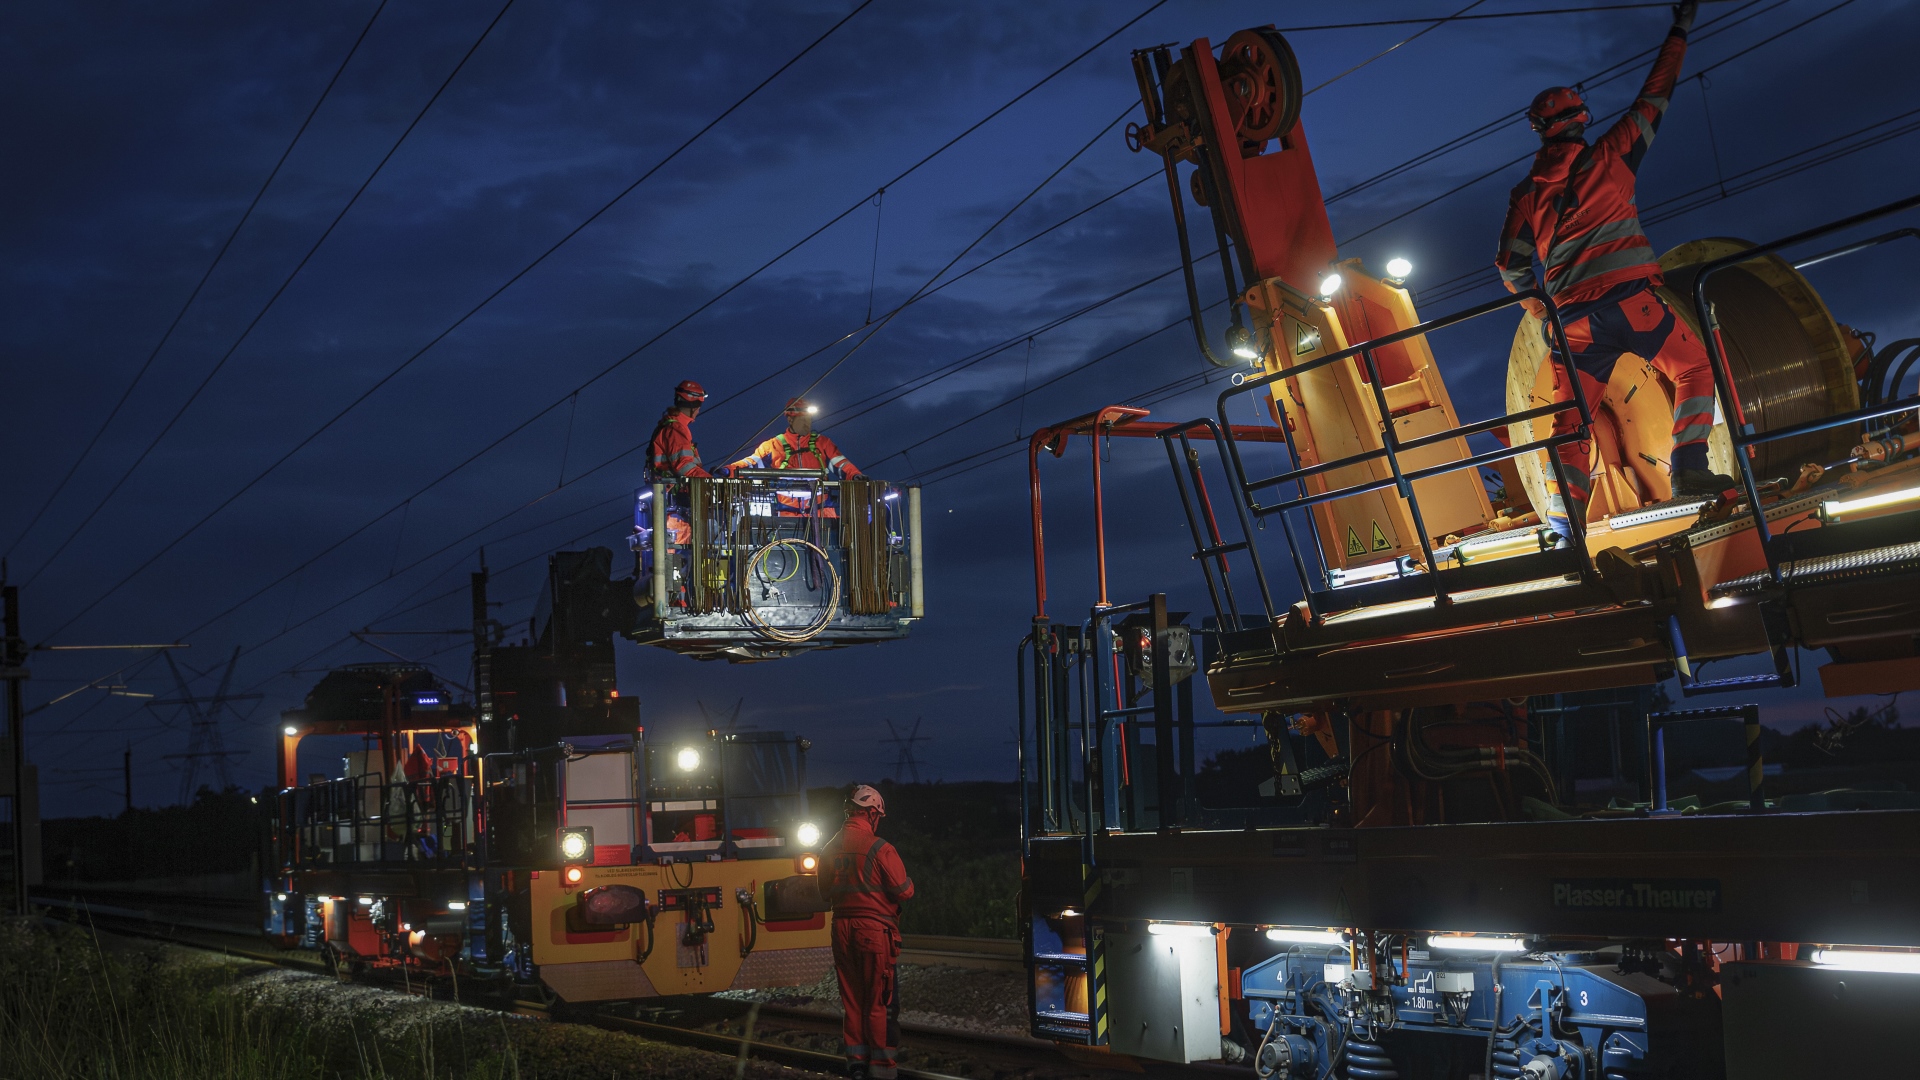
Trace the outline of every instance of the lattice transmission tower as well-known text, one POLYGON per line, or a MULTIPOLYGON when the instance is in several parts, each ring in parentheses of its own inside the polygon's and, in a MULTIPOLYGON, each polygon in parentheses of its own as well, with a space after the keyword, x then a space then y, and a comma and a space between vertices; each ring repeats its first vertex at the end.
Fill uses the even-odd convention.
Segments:
MULTIPOLYGON (((236 647, 213 694, 205 697, 194 695, 186 677, 170 651, 162 653, 176 682, 178 697, 147 702, 149 708, 174 707, 189 720, 189 743, 185 753, 163 755, 163 759, 185 761, 178 800, 184 805, 194 798, 202 761, 209 761, 222 790, 233 786, 227 758, 245 756, 246 750, 226 750, 220 728, 223 712, 237 721, 245 719, 231 704, 237 701, 257 701, 264 695, 229 693, 241 649, 236 647)), ((197 678, 204 678, 210 673, 189 668, 197 678)))
POLYGON ((891 719, 884 719, 890 733, 889 741, 896 747, 893 765, 895 783, 905 783, 905 777, 910 775, 913 783, 921 783, 920 766, 924 763, 918 757, 913 744, 923 741, 929 741, 934 737, 919 734, 923 718, 917 716, 911 728, 904 736, 891 719))

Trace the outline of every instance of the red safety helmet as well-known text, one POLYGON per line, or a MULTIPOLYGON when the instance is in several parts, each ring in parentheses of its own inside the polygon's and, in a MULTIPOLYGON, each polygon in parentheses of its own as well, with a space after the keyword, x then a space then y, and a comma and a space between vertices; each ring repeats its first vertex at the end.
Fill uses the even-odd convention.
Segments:
POLYGON ((817 407, 800 397, 794 397, 788 402, 784 411, 785 415, 789 417, 804 414, 812 414, 817 413, 817 407))
POLYGON ((877 790, 869 785, 861 784, 856 786, 847 801, 851 812, 862 810, 872 810, 882 817, 886 815, 885 800, 877 790))
POLYGON ((698 405, 704 401, 708 395, 701 385, 695 381, 688 379, 678 384, 675 390, 675 399, 677 403, 698 405))
POLYGON ((1531 127, 1544 138, 1553 138, 1563 133, 1574 124, 1586 124, 1590 119, 1590 114, 1582 96, 1577 90, 1566 87, 1553 87, 1543 91, 1534 98, 1527 114, 1531 127))

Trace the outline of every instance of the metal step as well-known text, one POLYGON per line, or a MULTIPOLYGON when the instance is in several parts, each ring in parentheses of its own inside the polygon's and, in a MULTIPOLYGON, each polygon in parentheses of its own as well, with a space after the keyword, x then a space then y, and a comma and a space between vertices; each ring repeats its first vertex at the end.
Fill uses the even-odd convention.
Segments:
MULTIPOLYGON (((1788 562, 1781 565, 1782 583, 1788 587, 1803 587, 1856 578, 1879 576, 1920 568, 1920 540, 1788 562)), ((1709 592, 1717 598, 1750 595, 1766 590, 1772 584, 1768 573, 1761 571, 1714 585, 1709 592)))

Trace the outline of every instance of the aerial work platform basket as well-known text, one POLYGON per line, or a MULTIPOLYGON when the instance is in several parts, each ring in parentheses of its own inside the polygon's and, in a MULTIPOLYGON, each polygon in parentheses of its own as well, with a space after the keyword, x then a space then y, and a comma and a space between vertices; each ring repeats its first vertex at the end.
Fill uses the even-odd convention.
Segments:
POLYGON ((836 479, 817 471, 740 469, 727 478, 699 478, 651 485, 636 492, 634 528, 629 541, 635 560, 634 594, 641 611, 627 637, 705 659, 764 660, 811 650, 901 638, 924 612, 920 488, 862 479, 836 479))

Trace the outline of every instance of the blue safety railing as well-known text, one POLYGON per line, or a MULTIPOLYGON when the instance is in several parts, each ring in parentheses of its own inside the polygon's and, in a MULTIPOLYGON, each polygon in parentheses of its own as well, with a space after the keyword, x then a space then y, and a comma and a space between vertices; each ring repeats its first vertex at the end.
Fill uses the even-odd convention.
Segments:
MULTIPOLYGON (((1255 517, 1278 515, 1310 612, 1316 592, 1287 512, 1393 487, 1410 510, 1427 572, 1424 582, 1438 604, 1447 601, 1447 593, 1413 486, 1419 480, 1465 469, 1473 469, 1530 453, 1545 452, 1562 497, 1571 510, 1566 494, 1571 490, 1558 450, 1561 446, 1591 438, 1592 413, 1573 363, 1559 311, 1543 290, 1533 289, 1484 303, 1351 346, 1280 371, 1245 380, 1220 394, 1216 404, 1221 426, 1215 429, 1230 459, 1240 504, 1255 517), (1563 366, 1572 389, 1572 399, 1507 414, 1402 441, 1385 421, 1391 414, 1374 351, 1529 301, 1538 300, 1546 309, 1553 360, 1563 366), (1279 381, 1288 380, 1355 357, 1361 360, 1381 418, 1383 447, 1304 467, 1291 441, 1286 443, 1292 469, 1251 481, 1226 417, 1229 400, 1279 381), (1409 471, 1402 467, 1399 455, 1539 418, 1556 416, 1577 410, 1580 424, 1571 432, 1409 471), (1305 485, 1310 477, 1382 459, 1388 464, 1391 476, 1313 493, 1305 485), (1261 492, 1288 484, 1296 485, 1299 496, 1266 505, 1260 502, 1261 492)), ((1584 572, 1594 569, 1585 544, 1585 524, 1577 513, 1568 512, 1569 539, 1584 572)), ((1324 552, 1319 552, 1323 575, 1327 564, 1324 552)))
POLYGON ((1767 803, 1764 787, 1765 765, 1761 744, 1761 728, 1758 704, 1680 711, 1648 713, 1650 813, 1657 815, 1675 813, 1668 801, 1665 730, 1675 723, 1733 719, 1742 721, 1745 747, 1745 773, 1747 778, 1750 810, 1766 811, 1767 803))
MULTIPOLYGON (((1920 195, 1913 195, 1884 206, 1720 258, 1701 267, 1694 281, 1692 298, 1699 318, 1719 400, 1731 406, 1727 411, 1733 448, 1748 511, 1756 529, 1773 586, 1783 585, 1780 562, 1760 498, 1759 482, 1754 473, 1750 449, 1757 445, 1874 420, 1920 409, 1920 394, 1767 431, 1756 431, 1741 415, 1713 306, 1706 297, 1707 284, 1713 275, 1734 266, 1858 225, 1920 206, 1920 195)), ((1795 270, 1863 251, 1902 238, 1920 239, 1920 229, 1909 227, 1854 242, 1794 263, 1795 270)))

